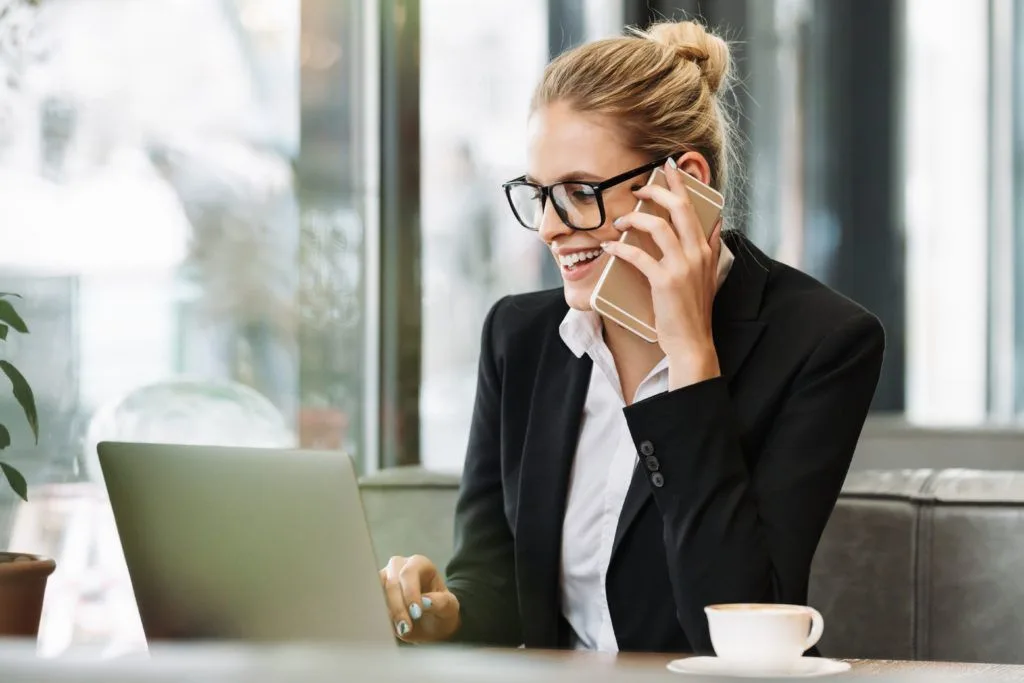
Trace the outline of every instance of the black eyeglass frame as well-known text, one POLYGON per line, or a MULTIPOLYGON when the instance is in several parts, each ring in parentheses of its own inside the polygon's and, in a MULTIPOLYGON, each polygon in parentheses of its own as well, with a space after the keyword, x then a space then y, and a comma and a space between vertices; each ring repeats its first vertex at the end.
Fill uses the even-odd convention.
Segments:
POLYGON ((570 222, 567 211, 559 206, 558 202, 552 201, 556 213, 564 224, 571 229, 581 231, 595 230, 603 226, 606 220, 605 208, 603 200, 603 191, 614 186, 653 170, 666 163, 669 158, 674 158, 680 154, 666 156, 598 183, 574 180, 562 181, 545 186, 529 182, 524 175, 502 184, 509 205, 515 217, 522 226, 536 233, 540 228, 529 224, 519 215, 512 197, 513 188, 525 186, 533 188, 541 192, 541 211, 545 209, 553 188, 564 185, 582 185, 593 189, 599 212, 599 223, 591 227, 577 227, 570 222))

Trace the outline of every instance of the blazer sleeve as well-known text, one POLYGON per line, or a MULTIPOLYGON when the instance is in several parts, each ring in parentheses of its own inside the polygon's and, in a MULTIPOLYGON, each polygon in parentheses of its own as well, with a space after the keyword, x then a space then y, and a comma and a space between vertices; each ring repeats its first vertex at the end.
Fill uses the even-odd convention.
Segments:
POLYGON ((493 307, 486 318, 482 338, 476 396, 466 457, 455 515, 455 551, 446 571, 448 588, 459 599, 461 626, 455 636, 456 641, 503 646, 516 646, 522 642, 514 568, 514 540, 504 512, 502 472, 500 455, 502 366, 495 347, 495 320, 504 300, 493 307))
POLYGON ((789 389, 760 452, 745 454, 741 447, 739 426, 724 377, 717 378, 656 396, 625 408, 626 419, 639 451, 654 452, 660 467, 656 474, 645 468, 652 493, 663 519, 664 542, 679 622, 695 652, 712 652, 704 606, 725 602, 805 603, 812 558, 846 475, 879 378, 885 336, 877 318, 862 312, 820 341, 789 389))

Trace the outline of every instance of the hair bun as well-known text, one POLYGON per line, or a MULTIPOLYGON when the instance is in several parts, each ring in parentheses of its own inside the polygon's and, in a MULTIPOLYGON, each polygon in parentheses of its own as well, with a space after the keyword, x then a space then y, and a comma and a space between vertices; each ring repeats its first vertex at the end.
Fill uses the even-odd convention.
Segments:
POLYGON ((674 49, 681 59, 691 62, 697 65, 711 90, 716 93, 728 76, 730 67, 730 53, 728 44, 721 38, 707 31, 703 25, 694 21, 683 21, 679 22, 663 22, 652 25, 646 31, 636 32, 640 36, 674 49))

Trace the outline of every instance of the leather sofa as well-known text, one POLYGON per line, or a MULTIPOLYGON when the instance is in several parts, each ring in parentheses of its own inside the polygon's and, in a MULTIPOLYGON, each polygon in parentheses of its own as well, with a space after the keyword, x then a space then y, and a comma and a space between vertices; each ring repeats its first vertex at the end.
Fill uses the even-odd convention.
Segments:
MULTIPOLYGON (((849 476, 816 555, 812 570, 809 602, 822 611, 827 626, 819 650, 830 657, 1024 663, 1024 472, 919 469, 854 471, 849 476)), ((386 470, 362 480, 362 495, 376 549, 382 565, 391 555, 421 553, 443 565, 451 554, 453 511, 459 477, 412 468, 386 470)))

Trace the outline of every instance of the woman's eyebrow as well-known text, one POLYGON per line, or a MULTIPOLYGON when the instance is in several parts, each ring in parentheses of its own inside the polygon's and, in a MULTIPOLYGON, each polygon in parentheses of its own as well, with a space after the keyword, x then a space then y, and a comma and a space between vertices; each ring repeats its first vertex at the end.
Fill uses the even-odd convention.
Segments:
MULTIPOLYGON (((598 182, 604 179, 604 176, 581 170, 576 170, 558 176, 554 182, 581 181, 594 182, 598 182)), ((526 174, 525 177, 528 182, 538 184, 542 184, 529 174, 526 174)))

